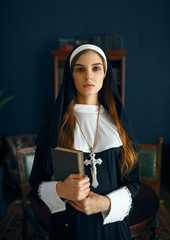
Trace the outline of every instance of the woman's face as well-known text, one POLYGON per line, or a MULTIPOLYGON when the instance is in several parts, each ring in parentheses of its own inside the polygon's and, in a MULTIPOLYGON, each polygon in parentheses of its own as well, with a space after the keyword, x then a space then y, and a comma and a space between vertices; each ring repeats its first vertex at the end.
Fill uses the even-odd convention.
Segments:
POLYGON ((102 88, 104 77, 105 76, 103 62, 101 57, 96 52, 92 50, 88 50, 88 51, 82 54, 75 63, 73 70, 73 75, 74 81, 77 91, 77 97, 80 101, 81 100, 89 98, 93 100, 98 99, 98 93, 101 88, 102 88))

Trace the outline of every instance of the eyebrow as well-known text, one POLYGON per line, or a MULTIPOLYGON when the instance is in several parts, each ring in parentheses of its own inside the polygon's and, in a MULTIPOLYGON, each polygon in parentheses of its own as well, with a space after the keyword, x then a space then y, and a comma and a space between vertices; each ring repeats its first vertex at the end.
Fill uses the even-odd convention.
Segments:
MULTIPOLYGON (((103 64, 101 63, 95 63, 91 65, 94 66, 99 65, 103 66, 103 64)), ((82 64, 75 64, 74 67, 77 66, 85 66, 82 64)))

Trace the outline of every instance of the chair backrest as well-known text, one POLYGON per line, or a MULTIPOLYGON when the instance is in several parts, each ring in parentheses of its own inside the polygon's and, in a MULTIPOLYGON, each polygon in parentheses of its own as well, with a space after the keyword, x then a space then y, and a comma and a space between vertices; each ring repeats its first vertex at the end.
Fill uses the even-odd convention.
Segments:
POLYGON ((36 147, 34 146, 35 147, 21 148, 17 148, 18 161, 19 173, 20 177, 20 181, 21 193, 24 206, 28 201, 28 195, 31 189, 30 185, 29 184, 29 178, 33 164, 35 152, 36 147))
POLYGON ((161 159, 162 145, 163 139, 164 138, 160 137, 158 139, 157 145, 138 144, 139 148, 139 154, 138 158, 141 177, 142 182, 143 182, 149 185, 154 189, 158 196, 160 195, 160 191, 161 171, 161 159))
POLYGON ((6 172, 6 176, 8 179, 8 180, 13 187, 16 186, 18 186, 20 183, 19 169, 18 164, 17 149, 22 148, 26 148, 30 147, 35 146, 35 143, 37 136, 36 134, 16 134, 18 135, 14 135, 6 136, 5 139, 4 143, 5 147, 5 151, 6 153, 4 159, 6 172))
POLYGON ((18 148, 17 150, 18 158, 18 162, 20 178, 20 182, 21 184, 28 183, 29 181, 29 177, 31 172, 34 159, 35 151, 36 147, 34 146, 35 147, 22 148, 18 148))
POLYGON ((139 159, 140 173, 142 177, 154 178, 156 177, 157 163, 157 152, 156 148, 151 149, 147 148, 140 148, 138 159, 139 159))

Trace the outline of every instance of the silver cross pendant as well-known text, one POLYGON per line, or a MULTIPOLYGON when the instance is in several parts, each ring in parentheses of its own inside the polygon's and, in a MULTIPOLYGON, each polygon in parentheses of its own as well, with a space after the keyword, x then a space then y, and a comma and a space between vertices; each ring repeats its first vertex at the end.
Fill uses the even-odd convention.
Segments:
POLYGON ((88 155, 90 156, 90 160, 87 160, 87 158, 84 162, 84 163, 86 166, 90 164, 91 165, 91 169, 89 170, 91 170, 92 180, 92 185, 94 188, 98 188, 97 187, 99 184, 97 180, 97 171, 96 164, 101 164, 103 162, 102 159, 98 158, 99 159, 95 159, 95 155, 94 152, 92 152, 88 155))

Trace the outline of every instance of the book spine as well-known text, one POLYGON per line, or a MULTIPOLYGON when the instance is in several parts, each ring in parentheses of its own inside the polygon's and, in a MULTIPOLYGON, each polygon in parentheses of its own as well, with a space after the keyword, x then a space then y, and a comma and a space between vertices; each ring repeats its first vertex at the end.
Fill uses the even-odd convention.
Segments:
POLYGON ((78 162, 79 172, 80 174, 84 174, 84 160, 83 153, 82 152, 78 154, 78 162))

